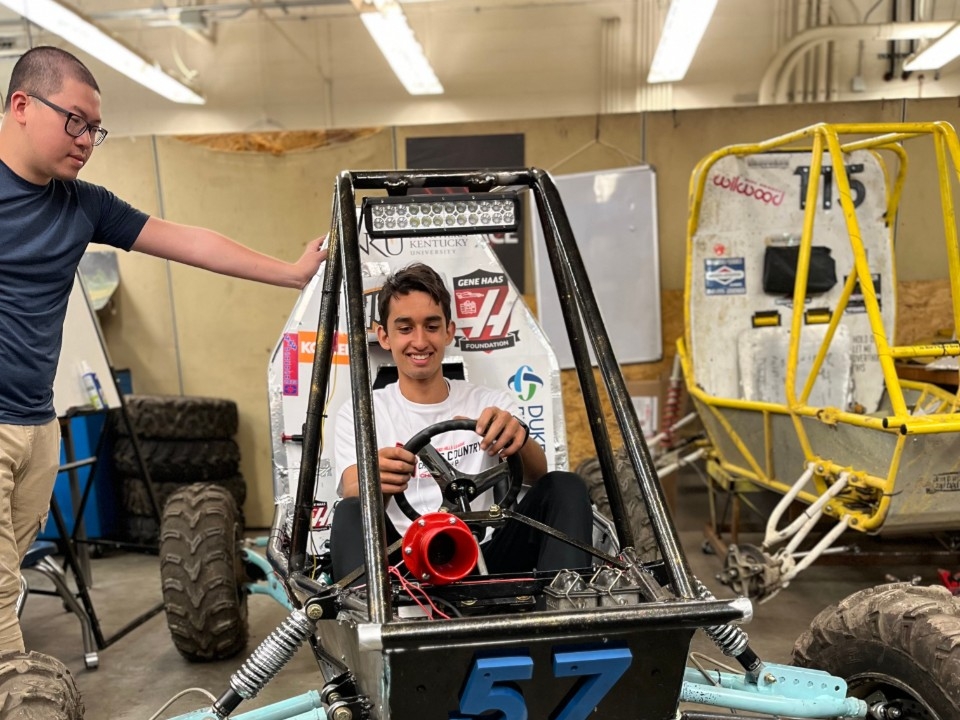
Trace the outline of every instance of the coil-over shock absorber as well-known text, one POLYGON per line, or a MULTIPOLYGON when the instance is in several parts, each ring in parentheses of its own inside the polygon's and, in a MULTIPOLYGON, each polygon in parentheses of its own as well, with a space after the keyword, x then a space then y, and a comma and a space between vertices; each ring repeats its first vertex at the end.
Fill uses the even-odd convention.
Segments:
MULTIPOLYGON (((741 627, 730 624, 716 625, 703 628, 704 631, 726 656, 733 657, 744 668, 748 679, 755 683, 758 679, 763 668, 763 662, 750 647, 748 634, 741 627)), ((693 586, 698 596, 704 600, 716 600, 714 594, 697 578, 693 576, 693 586)))
POLYGON ((304 609, 297 609, 284 619, 280 625, 268 635, 230 679, 230 688, 213 704, 212 711, 222 718, 226 718, 242 701, 254 698, 294 655, 302 644, 312 633, 314 624, 304 609))

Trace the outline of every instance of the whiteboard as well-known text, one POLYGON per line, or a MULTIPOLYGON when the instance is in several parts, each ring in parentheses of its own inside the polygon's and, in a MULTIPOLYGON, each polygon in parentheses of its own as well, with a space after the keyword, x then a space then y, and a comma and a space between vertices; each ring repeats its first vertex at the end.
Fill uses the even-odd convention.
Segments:
POLYGON ((73 411, 92 409, 81 379, 80 364, 85 361, 97 376, 101 385, 106 407, 111 408, 120 407, 120 399, 98 323, 84 287, 81 275, 77 272, 68 302, 66 317, 64 323, 62 344, 54 386, 53 404, 58 417, 65 417, 73 411))
MULTIPOLYGON (((624 169, 574 174, 554 177, 618 363, 651 362, 662 359, 658 240, 656 208, 656 175, 652 166, 644 165, 624 169)), ((561 368, 573 368, 574 364, 542 230, 538 222, 534 222, 534 253, 537 308, 540 322, 556 354, 561 368)), ((591 362, 597 363, 590 347, 591 362)))

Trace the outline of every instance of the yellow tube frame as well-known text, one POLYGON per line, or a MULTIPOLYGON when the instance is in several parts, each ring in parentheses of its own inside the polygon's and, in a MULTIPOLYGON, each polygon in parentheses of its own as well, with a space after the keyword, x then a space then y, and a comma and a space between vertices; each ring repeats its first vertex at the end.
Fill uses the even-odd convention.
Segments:
MULTIPOLYGON (((715 448, 716 462, 726 471, 783 494, 791 486, 773 476, 770 419, 771 415, 790 415, 806 461, 816 463, 816 489, 822 493, 828 485, 826 479, 845 471, 851 473, 850 487, 872 493, 877 499, 869 510, 846 504, 842 495, 830 503, 825 512, 836 517, 850 515, 852 527, 865 531, 879 531, 888 512, 907 435, 960 432, 960 421, 955 413, 960 403, 958 397, 931 385, 899 380, 895 366, 895 359, 960 356, 960 342, 905 346, 892 345, 884 327, 846 173, 834 172, 854 262, 802 390, 796 393, 798 356, 805 295, 824 151, 830 154, 833 167, 844 167, 844 155, 855 150, 891 151, 897 159, 897 173, 891 187, 889 175, 886 219, 893 228, 900 202, 908 164, 903 142, 919 138, 931 138, 935 147, 955 328, 960 327, 960 255, 951 186, 951 168, 960 180, 960 142, 952 125, 944 122, 883 124, 817 124, 758 143, 727 146, 706 156, 696 166, 690 179, 684 299, 684 336, 678 342, 678 350, 689 393, 717 419, 717 424, 747 461, 748 468, 732 462, 715 448), (775 150, 804 150, 812 153, 792 308, 791 333, 786 370, 785 404, 726 398, 710 395, 698 386, 688 349, 692 347, 690 314, 693 273, 693 240, 697 231, 708 172, 721 158, 769 152, 775 150), (807 402, 857 280, 859 284, 892 412, 888 417, 876 418, 834 408, 812 407, 807 402), (842 467, 813 453, 802 419, 810 417, 831 425, 844 424, 898 435, 889 468, 883 477, 870 476, 851 467, 842 467), (724 415, 724 410, 747 410, 764 415, 764 458, 755 458, 724 415), (930 414, 911 416, 904 397, 904 389, 917 391, 930 414), (844 136, 858 136, 844 142, 844 136)), ((817 498, 817 493, 804 491, 797 498, 808 504, 817 498)))

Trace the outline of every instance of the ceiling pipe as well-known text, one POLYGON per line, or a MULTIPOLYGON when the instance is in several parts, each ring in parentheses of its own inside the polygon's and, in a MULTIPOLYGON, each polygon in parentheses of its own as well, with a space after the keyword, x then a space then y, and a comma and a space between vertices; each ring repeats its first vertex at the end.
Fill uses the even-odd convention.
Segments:
POLYGON ((858 40, 887 41, 897 39, 932 39, 940 36, 956 23, 954 21, 935 21, 931 22, 912 22, 853 25, 835 25, 811 28, 797 35, 779 49, 765 72, 761 81, 758 97, 759 105, 776 103, 782 79, 789 76, 789 72, 811 47, 824 42, 833 41, 854 41, 858 40))
MULTIPOLYGON (((828 81, 828 69, 831 59, 831 44, 828 42, 818 47, 815 54, 816 81, 814 88, 814 101, 823 102, 830 100, 828 81)), ((816 11, 816 26, 822 26, 828 25, 830 6, 830 0, 818 0, 816 11)))

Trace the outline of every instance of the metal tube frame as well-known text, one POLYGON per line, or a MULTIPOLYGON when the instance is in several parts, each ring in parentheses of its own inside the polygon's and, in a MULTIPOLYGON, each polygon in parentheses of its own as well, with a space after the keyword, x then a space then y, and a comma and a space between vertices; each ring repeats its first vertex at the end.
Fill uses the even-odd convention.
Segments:
POLYGON ((632 548, 634 542, 614 470, 613 453, 586 344, 588 336, 645 501, 673 589, 680 598, 695 598, 689 566, 669 516, 658 476, 613 350, 558 191, 548 173, 535 169, 496 171, 481 170, 460 172, 434 171, 398 172, 388 171, 342 172, 337 178, 327 264, 324 277, 315 356, 303 440, 303 447, 286 576, 304 574, 309 524, 322 441, 323 414, 337 329, 341 287, 345 287, 351 386, 357 426, 357 449, 361 512, 366 529, 364 551, 368 570, 367 595, 370 622, 377 624, 390 623, 383 503, 379 487, 375 425, 372 407, 362 286, 356 190, 385 190, 392 195, 403 195, 409 190, 436 187, 466 187, 471 192, 486 192, 507 186, 525 186, 534 192, 582 390, 621 548, 632 548))

